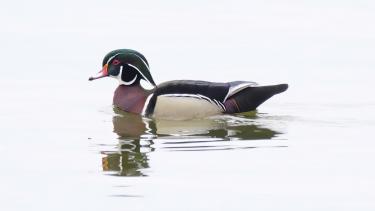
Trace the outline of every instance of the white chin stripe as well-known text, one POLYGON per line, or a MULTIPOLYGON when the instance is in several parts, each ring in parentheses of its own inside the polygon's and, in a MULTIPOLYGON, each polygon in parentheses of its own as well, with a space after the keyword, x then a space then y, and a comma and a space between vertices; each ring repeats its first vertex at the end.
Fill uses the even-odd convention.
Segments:
POLYGON ((131 81, 127 82, 123 81, 121 77, 123 69, 123 66, 120 67, 119 75, 117 77, 118 81, 119 79, 120 84, 125 85, 132 85, 137 79, 137 75, 138 77, 137 73, 135 76, 131 81))

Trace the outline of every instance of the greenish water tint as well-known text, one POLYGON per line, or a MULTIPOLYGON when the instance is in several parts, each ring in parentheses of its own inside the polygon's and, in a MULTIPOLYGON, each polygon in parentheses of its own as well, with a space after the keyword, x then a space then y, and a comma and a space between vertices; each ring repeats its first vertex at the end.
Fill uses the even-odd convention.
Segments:
MULTIPOLYGON (((260 147, 251 144, 251 140, 269 140, 277 137, 281 132, 276 131, 256 122, 258 116, 256 112, 251 112, 235 115, 237 116, 219 116, 202 119, 196 119, 180 121, 143 118, 142 116, 124 112, 114 107, 113 126, 113 132, 117 134, 119 143, 113 150, 101 151, 104 156, 102 160, 103 171, 107 172, 111 175, 122 176, 147 176, 142 170, 149 168, 149 158, 148 154, 157 150, 180 151, 200 151, 221 150, 248 149, 260 147), (249 143, 237 146, 234 142, 240 141, 249 143), (158 148, 153 147, 155 142, 159 144, 158 148)), ((270 147, 285 147, 287 146, 275 144, 270 147)))

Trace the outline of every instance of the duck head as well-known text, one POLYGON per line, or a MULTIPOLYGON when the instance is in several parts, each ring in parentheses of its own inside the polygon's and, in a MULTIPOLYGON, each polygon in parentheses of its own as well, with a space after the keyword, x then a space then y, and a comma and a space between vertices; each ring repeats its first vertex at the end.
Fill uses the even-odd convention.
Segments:
POLYGON ((104 58, 102 65, 102 70, 95 76, 89 78, 90 81, 106 77, 112 77, 118 79, 121 85, 125 85, 130 86, 139 84, 141 79, 145 80, 151 84, 151 85, 156 86, 154 81, 149 70, 149 66, 147 60, 143 55, 136 51, 128 49, 120 49, 109 52, 104 58))

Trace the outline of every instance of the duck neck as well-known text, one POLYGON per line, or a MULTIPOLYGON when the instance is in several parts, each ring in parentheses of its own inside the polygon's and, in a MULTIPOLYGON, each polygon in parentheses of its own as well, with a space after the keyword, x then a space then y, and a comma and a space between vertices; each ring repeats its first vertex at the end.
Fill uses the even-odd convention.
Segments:
POLYGON ((113 105, 114 105, 127 112, 129 112, 139 114, 141 113, 147 97, 149 94, 146 90, 141 87, 140 84, 136 84, 131 86, 123 85, 119 85, 115 91, 113 99, 113 105))

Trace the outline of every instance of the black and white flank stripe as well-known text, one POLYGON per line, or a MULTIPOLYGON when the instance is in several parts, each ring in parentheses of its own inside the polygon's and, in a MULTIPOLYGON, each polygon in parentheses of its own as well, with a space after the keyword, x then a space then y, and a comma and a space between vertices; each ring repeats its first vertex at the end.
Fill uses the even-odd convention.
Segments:
POLYGON ((226 110, 224 103, 228 98, 242 90, 248 87, 252 86, 256 86, 256 83, 250 82, 245 82, 239 81, 228 83, 216 83, 203 81, 183 80, 176 80, 163 83, 156 87, 153 93, 149 95, 144 106, 142 114, 145 116, 149 116, 153 114, 156 105, 159 97, 180 98, 190 98, 205 101, 217 107, 223 114, 226 110))

